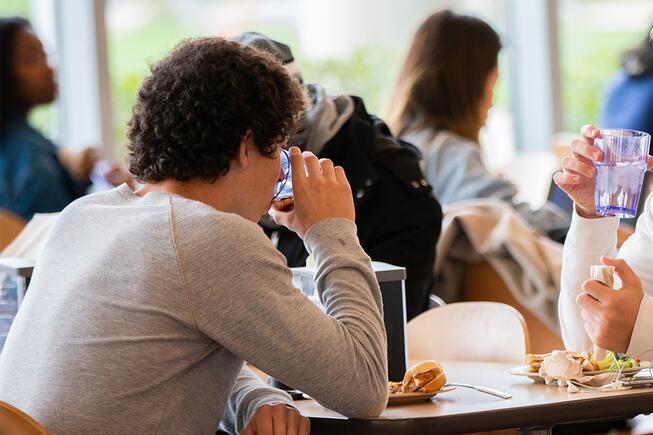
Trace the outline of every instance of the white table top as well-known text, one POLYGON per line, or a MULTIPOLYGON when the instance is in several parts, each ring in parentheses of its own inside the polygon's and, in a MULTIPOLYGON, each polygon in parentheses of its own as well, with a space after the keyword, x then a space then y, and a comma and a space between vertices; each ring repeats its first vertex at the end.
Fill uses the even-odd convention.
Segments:
POLYGON ((535 383, 530 378, 509 374, 512 364, 460 362, 442 362, 443 368, 449 382, 461 382, 489 387, 514 395, 511 399, 506 400, 466 388, 457 387, 454 391, 436 396, 433 400, 417 404, 388 407, 378 418, 367 420, 348 420, 341 415, 325 408, 312 400, 296 401, 295 404, 302 413, 312 419, 313 433, 320 433, 320 427, 341 433, 415 433, 417 429, 424 433, 455 433, 517 427, 550 426, 559 423, 604 419, 629 418, 641 413, 653 413, 653 388, 632 389, 628 391, 567 393, 565 388, 535 383))

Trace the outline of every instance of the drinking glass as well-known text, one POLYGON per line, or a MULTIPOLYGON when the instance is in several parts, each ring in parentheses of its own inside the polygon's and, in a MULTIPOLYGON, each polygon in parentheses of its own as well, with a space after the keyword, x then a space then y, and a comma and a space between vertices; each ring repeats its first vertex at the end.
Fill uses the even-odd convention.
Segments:
POLYGON ((283 199, 289 198, 293 198, 292 183, 291 170, 289 152, 284 149, 280 150, 281 165, 281 169, 284 175, 283 180, 277 182, 275 186, 274 195, 271 202, 279 201, 283 199))
POLYGON ((632 218, 636 216, 645 170, 646 172, 651 136, 647 133, 635 130, 619 129, 600 129, 600 136, 594 140, 594 146, 603 152, 602 160, 593 163, 596 170, 595 183, 595 205, 597 214, 604 216, 616 216, 622 218, 632 218))

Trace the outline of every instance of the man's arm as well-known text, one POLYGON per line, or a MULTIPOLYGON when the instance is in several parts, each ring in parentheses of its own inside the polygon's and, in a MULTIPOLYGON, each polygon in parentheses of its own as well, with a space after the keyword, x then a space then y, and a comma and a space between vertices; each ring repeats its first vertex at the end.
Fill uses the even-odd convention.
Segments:
POLYGON ((564 339, 567 348, 576 350, 580 349, 591 350, 592 343, 585 330, 589 326, 596 339, 609 343, 621 342, 619 337, 623 335, 623 342, 631 345, 621 345, 628 354, 645 358, 653 358, 653 302, 650 292, 653 286, 653 270, 650 264, 650 249, 653 231, 653 202, 648 199, 644 212, 638 221, 637 232, 627 240, 619 254, 626 263, 623 274, 631 283, 623 282, 623 288, 617 294, 603 291, 600 286, 586 281, 590 264, 599 264, 601 256, 615 257, 616 251, 616 229, 619 222, 616 218, 585 219, 575 214, 564 250, 563 260, 562 287, 559 304, 561 325, 564 339), (592 314, 583 319, 582 310, 592 314), (593 297, 582 296, 578 298, 584 291, 593 297), (642 289, 650 291, 641 297, 642 289), (635 289, 640 295, 631 294, 635 289))
MULTIPOLYGON (((581 139, 570 142, 571 154, 561 160, 562 171, 554 174, 554 180, 559 187, 568 194, 575 204, 575 214, 565 246, 563 262, 562 286, 559 304, 560 321, 565 344, 568 348, 587 349, 590 345, 585 329, 587 319, 593 336, 600 337, 599 344, 609 338, 606 342, 619 342, 623 349, 635 354, 645 352, 653 340, 650 300, 642 290, 650 292, 653 287, 653 269, 651 265, 651 243, 653 232, 653 203, 649 197, 643 214, 639 218, 635 234, 624 243, 620 254, 627 264, 618 266, 631 283, 624 294, 605 292, 596 281, 582 282, 588 273, 587 266, 597 262, 602 254, 613 258, 615 253, 617 222, 616 218, 599 218, 595 212, 595 170, 592 163, 601 159, 601 152, 592 145, 601 132, 593 126, 586 125, 581 128, 581 139), (630 344, 629 350, 621 339, 616 340, 613 330, 620 332, 630 344), (625 312, 638 314, 631 323, 624 324, 625 312), (591 298, 586 294, 578 298, 583 287, 594 294, 591 298), (596 297, 599 293, 608 303, 600 303, 596 297), (580 219, 578 213, 591 219, 580 219), (583 304, 583 309, 577 306, 576 302, 583 304)), ((653 166, 653 157, 649 155, 647 165, 649 169, 653 166)))
POLYGON ((653 196, 649 196, 646 201, 644 211, 638 220, 635 233, 624 243, 619 256, 627 262, 641 281, 644 292, 628 349, 627 353, 648 360, 653 359, 653 266, 651 262, 653 258, 653 196))
POLYGON ((290 150, 295 207, 290 211, 272 209, 271 213, 276 222, 291 229, 304 239, 308 251, 313 254, 317 264, 315 279, 318 294, 326 310, 326 316, 292 284, 292 275, 283 258, 255 223, 226 213, 210 215, 198 222, 195 215, 175 221, 177 254, 184 280, 191 320, 196 328, 243 360, 248 361, 286 384, 300 389, 332 409, 352 417, 369 417, 379 415, 385 407, 387 398, 387 349, 380 290, 369 259, 357 240, 353 199, 344 170, 327 159, 318 160, 311 152, 303 154, 293 146, 290 150))
POLYGON ((583 292, 582 283, 589 278, 590 265, 598 264, 601 256, 616 257, 616 233, 618 226, 618 218, 585 219, 574 212, 570 229, 567 236, 563 251, 563 261, 561 281, 561 289, 558 306, 562 337, 566 348, 575 351, 593 351, 593 344, 585 331, 584 322, 580 314, 580 309, 576 301, 577 297, 583 292))
POLYGON ((355 223, 345 219, 329 219, 313 225, 305 235, 306 245, 318 264, 315 279, 318 293, 326 310, 326 315, 293 285, 291 271, 287 268, 283 257, 272 245, 257 225, 233 216, 226 219, 192 226, 192 236, 179 227, 180 256, 189 289, 189 303, 198 329, 236 355, 286 384, 303 391, 330 408, 350 417, 368 417, 378 415, 385 407, 387 396, 387 352, 380 291, 369 259, 358 243, 355 223))
POLYGON ((640 306, 638 315, 628 349, 626 354, 649 361, 653 360, 653 297, 650 295, 644 295, 640 306))
POLYGON ((248 426, 259 409, 263 406, 280 405, 292 407, 292 399, 288 394, 280 390, 266 385, 253 373, 247 367, 243 367, 237 379, 233 388, 223 416, 220 423, 220 429, 231 434, 237 434, 242 432, 244 428, 248 426))

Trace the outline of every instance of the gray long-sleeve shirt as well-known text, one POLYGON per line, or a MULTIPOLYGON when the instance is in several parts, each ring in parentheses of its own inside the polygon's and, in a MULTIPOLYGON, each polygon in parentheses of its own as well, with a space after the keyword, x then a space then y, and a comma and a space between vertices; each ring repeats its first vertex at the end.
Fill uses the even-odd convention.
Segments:
POLYGON ((141 198, 124 185, 114 190, 79 199, 62 212, 36 265, 29 291, 12 327, 0 359, 0 398, 27 412, 54 434, 150 434, 213 434, 225 409, 240 414, 228 416, 239 431, 249 420, 257 404, 250 394, 263 386, 245 372, 238 377, 244 359, 273 376, 309 394, 328 407, 351 417, 377 416, 385 406, 387 383, 386 343, 380 293, 370 262, 357 240, 355 224, 342 218, 323 221, 309 228, 304 241, 317 262, 316 282, 327 316, 294 287, 284 260, 257 225, 233 214, 222 213, 202 203, 165 193, 150 193, 141 198), (232 389, 250 400, 227 405, 232 389))

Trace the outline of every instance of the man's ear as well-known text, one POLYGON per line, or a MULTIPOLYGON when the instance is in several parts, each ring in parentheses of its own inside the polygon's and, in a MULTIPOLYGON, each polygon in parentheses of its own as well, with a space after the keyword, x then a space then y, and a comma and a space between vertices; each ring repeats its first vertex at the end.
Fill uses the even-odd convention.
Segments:
POLYGON ((241 137, 239 146, 236 158, 237 163, 244 169, 248 167, 251 159, 251 151, 250 147, 254 145, 253 135, 252 131, 248 129, 241 137))

